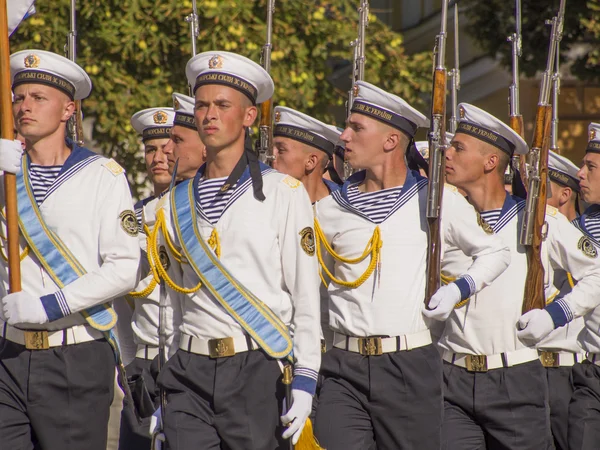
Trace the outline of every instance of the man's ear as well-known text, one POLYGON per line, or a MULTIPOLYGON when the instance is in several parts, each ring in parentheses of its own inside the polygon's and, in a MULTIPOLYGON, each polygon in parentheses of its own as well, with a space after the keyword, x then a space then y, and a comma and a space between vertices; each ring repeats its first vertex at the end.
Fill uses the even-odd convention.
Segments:
POLYGON ((397 132, 393 131, 389 131, 386 135, 384 140, 383 147, 385 151, 389 151, 393 150, 398 147, 398 146, 400 142, 400 136, 397 132))

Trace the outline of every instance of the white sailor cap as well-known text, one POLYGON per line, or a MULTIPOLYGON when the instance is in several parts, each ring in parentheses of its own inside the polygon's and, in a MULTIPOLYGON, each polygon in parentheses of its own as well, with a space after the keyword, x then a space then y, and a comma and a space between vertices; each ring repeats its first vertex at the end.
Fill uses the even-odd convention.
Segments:
POLYGON ((335 128, 305 114, 287 107, 278 106, 274 108, 275 124, 273 132, 273 136, 277 136, 286 137, 316 148, 325 152, 329 157, 333 156, 334 150, 338 142, 341 133, 335 128))
POLYGON ((194 86, 193 93, 199 86, 210 84, 217 84, 231 87, 245 94, 255 104, 264 102, 272 97, 274 90, 274 83, 269 74, 260 65, 245 57, 234 53, 222 51, 211 51, 198 54, 189 60, 186 67, 186 74, 189 85, 194 86))
POLYGON ((352 113, 356 113, 365 115, 387 124, 403 132, 412 138, 419 127, 429 127, 429 120, 417 110, 411 106, 403 99, 393 94, 387 92, 369 83, 362 81, 357 81, 354 87, 355 98, 351 109, 352 113))
POLYGON ((134 114, 131 119, 131 124, 136 131, 142 135, 142 139, 144 142, 148 140, 169 138, 171 129, 175 115, 175 111, 171 108, 165 108, 150 108, 139 111, 134 114))
POLYGON ((192 97, 178 93, 172 93, 173 102, 173 106, 175 113, 173 124, 186 127, 195 130, 197 130, 194 113, 195 105, 195 99, 192 97))
POLYGON ((22 50, 11 55, 10 62, 12 89, 19 85, 28 83, 41 84, 53 87, 63 92, 73 100, 80 100, 88 97, 92 88, 92 83, 87 73, 77 64, 62 56, 51 52, 40 50, 22 50))
POLYGON ((579 169, 575 164, 565 157, 558 154, 552 151, 549 151, 548 170, 548 174, 551 180, 559 184, 570 188, 577 192, 580 190, 579 184, 579 180, 577 176, 579 169))
POLYGON ((588 127, 588 145, 586 149, 586 153, 600 153, 600 123, 595 123, 591 122, 588 127))
MULTIPOLYGON (((415 141, 415 147, 416 147, 418 151, 425 160, 429 160, 429 142, 427 141, 415 141)), ((445 134, 447 144, 451 143, 454 136, 454 134, 447 132, 445 134)))
POLYGON ((465 103, 460 103, 458 107, 460 119, 456 132, 470 135, 482 141, 492 145, 498 148, 510 156, 514 154, 527 154, 529 150, 527 143, 513 130, 503 122, 492 115, 481 109, 472 105, 465 103))

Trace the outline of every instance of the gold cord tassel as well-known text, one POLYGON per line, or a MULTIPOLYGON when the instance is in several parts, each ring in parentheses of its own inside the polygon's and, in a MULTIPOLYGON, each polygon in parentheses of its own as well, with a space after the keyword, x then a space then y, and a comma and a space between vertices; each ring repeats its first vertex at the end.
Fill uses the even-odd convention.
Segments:
POLYGON ((312 422, 309 417, 306 422, 301 435, 296 445, 294 446, 295 450, 326 450, 325 448, 321 447, 314 435, 313 427, 312 422))

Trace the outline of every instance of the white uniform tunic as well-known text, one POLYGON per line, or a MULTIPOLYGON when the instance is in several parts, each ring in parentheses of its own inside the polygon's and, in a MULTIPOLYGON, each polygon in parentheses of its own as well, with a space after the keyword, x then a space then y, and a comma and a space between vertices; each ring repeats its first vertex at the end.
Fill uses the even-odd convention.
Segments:
MULTIPOLYGON (((447 321, 445 330, 439 344, 443 349, 461 354, 491 355, 518 350, 526 347, 517 337, 516 324, 521 314, 527 268, 526 251, 518 242, 525 205, 525 201, 508 195, 497 223, 491 224, 494 231, 511 249, 511 263, 507 270, 491 285, 472 297, 465 306, 455 309, 447 321)), ((567 270, 579 281, 572 291, 561 298, 556 298, 548 308, 556 323, 564 324, 586 313, 599 302, 598 289, 600 281, 599 258, 587 256, 578 246, 585 238, 567 219, 554 208, 547 206, 546 220, 548 225, 548 235, 542 246, 542 259, 545 269, 545 287, 550 287, 552 271, 559 269, 567 270)), ((443 272, 450 276, 462 273, 471 262, 459 249, 449 249, 444 256, 445 263, 443 272)))
MULTIPOLYGON (((320 366, 319 281, 313 243, 312 252, 301 245, 302 231, 313 226, 313 216, 308 194, 300 182, 264 166, 262 170, 263 180, 263 189, 266 199, 262 202, 254 198, 251 180, 247 169, 223 203, 216 197, 215 202, 221 205, 221 212, 211 210, 208 216, 202 208, 197 196, 196 204, 199 232, 207 243, 214 229, 218 234, 221 251, 220 261, 238 281, 269 307, 281 320, 293 330, 294 354, 297 361, 295 368, 296 375, 301 373, 315 380, 320 366)), ((182 296, 182 313, 181 332, 202 339, 210 339, 244 335, 243 329, 210 294, 203 286, 193 294, 182 296)), ((199 280, 191 266, 186 263, 180 265, 172 261, 170 273, 178 269, 184 287, 189 288, 196 286, 199 280)), ((176 246, 180 247, 170 221, 170 193, 161 200, 166 213, 169 233, 176 246)), ((194 180, 195 193, 203 172, 202 167, 194 180)), ((207 186, 213 185, 212 180, 208 180, 207 186)), ((169 290, 169 295, 174 295, 173 291, 169 290)))
MULTIPOLYGON (((22 290, 38 297, 55 294, 51 299, 60 299, 60 317, 50 317, 51 322, 41 325, 19 323, 18 328, 58 330, 87 322, 79 312, 87 308, 110 301, 130 291, 136 285, 140 254, 137 231, 131 228, 133 212, 133 204, 129 187, 124 171, 116 162, 95 154, 86 149, 75 146, 58 176, 47 191, 39 207, 44 221, 50 230, 57 235, 85 269, 87 273, 60 290, 31 251, 21 263, 22 290)), ((3 258, 0 262, 0 276, 3 282, 1 296, 9 291, 8 283, 7 262, 3 258)), ((3 236, 6 236, 6 220, 2 217, 3 236)), ((21 238, 21 252, 26 244, 25 240, 21 238)), ((3 238, 3 252, 6 253, 6 243, 3 238)), ((3 189, 1 201, 5 205, 3 189)))
MULTIPOLYGON (((422 314, 426 280, 427 238, 428 225, 426 216, 427 180, 414 172, 409 172, 403 187, 385 211, 380 207, 388 196, 385 191, 378 191, 381 195, 366 213, 355 205, 362 200, 354 195, 355 201, 349 201, 349 195, 364 179, 364 171, 351 176, 342 189, 316 205, 318 219, 326 238, 336 253, 346 258, 355 258, 361 255, 376 227, 380 228, 382 244, 380 266, 360 287, 353 289, 341 287, 332 282, 329 287, 330 301, 330 326, 333 331, 352 336, 397 336, 426 330, 428 326, 422 314)), ((475 211, 460 194, 448 188, 444 190, 441 229, 443 246, 454 245, 470 256, 470 262, 461 273, 469 295, 489 284, 506 268, 510 260, 509 251, 499 238, 485 233, 478 224, 475 211)), ((360 263, 351 265, 336 260, 334 274, 337 279, 353 281, 363 274, 369 263, 369 257, 360 263)))

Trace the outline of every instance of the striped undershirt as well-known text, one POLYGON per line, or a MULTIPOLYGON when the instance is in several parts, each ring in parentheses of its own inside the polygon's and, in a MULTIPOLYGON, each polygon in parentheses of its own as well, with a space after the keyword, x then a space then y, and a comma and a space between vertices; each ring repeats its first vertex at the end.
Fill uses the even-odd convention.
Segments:
POLYGON ((372 220, 377 223, 385 219, 395 205, 403 188, 400 186, 373 192, 367 192, 363 193, 358 190, 358 184, 348 186, 347 199, 356 208, 372 220))
POLYGON ((497 223, 500 218, 502 210, 503 209, 492 209, 494 210, 485 211, 480 213, 481 218, 489 225, 493 228, 497 223))
POLYGON ((586 215, 585 220, 585 227, 587 231, 596 241, 600 241, 600 211, 595 211, 586 215))
POLYGON ((199 202, 202 211, 212 224, 218 222, 234 192, 237 185, 237 183, 226 191, 222 193, 220 190, 228 177, 220 177, 222 178, 205 179, 201 179, 198 185, 199 202))
POLYGON ((35 199, 39 207, 43 201, 48 191, 56 180, 62 168, 62 165, 56 166, 44 166, 32 163, 29 166, 30 179, 35 199))

